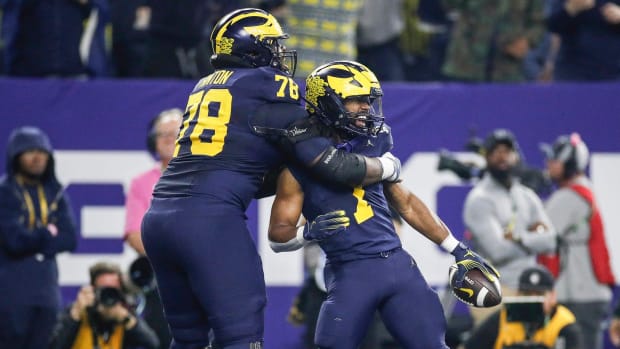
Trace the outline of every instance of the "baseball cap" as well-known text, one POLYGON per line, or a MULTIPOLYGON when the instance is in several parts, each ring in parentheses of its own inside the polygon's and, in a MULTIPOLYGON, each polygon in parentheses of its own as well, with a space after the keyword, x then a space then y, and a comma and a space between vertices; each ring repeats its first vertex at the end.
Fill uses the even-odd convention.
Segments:
POLYGON ((510 148, 516 151, 518 150, 518 146, 515 137, 512 132, 506 129, 496 129, 491 132, 486 138, 483 144, 484 149, 488 153, 493 151, 495 147, 499 144, 504 144, 510 148))
POLYGON ((554 286, 554 278, 550 271, 546 268, 542 266, 536 266, 525 269, 521 274, 519 278, 519 291, 531 291, 535 292, 548 291, 552 290, 554 286))

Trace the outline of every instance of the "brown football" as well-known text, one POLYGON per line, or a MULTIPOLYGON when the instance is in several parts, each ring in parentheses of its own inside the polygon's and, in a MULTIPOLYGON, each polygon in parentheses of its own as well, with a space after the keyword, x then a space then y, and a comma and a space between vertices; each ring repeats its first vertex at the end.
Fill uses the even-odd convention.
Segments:
POLYGON ((494 276, 494 281, 491 281, 485 277, 482 271, 478 269, 473 269, 466 272, 463 283, 460 288, 455 286, 456 280, 456 272, 458 269, 456 264, 450 267, 449 275, 450 281, 450 287, 455 297, 465 303, 475 307, 491 307, 499 304, 502 301, 501 288, 498 278, 494 276))

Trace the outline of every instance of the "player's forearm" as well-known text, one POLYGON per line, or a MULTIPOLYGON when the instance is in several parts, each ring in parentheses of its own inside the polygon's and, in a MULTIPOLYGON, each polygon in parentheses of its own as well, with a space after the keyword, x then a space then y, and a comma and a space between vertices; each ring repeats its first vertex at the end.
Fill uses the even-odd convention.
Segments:
POLYGON ((268 232, 268 236, 269 240, 275 242, 279 243, 283 243, 288 241, 294 238, 297 234, 297 226, 283 223, 278 223, 270 225, 268 232))
POLYGON ((278 226, 270 227, 269 233, 270 247, 275 253, 294 251, 300 249, 307 243, 303 236, 303 226, 291 228, 290 224, 278 226))
POLYGON ((384 190, 390 203, 399 213, 404 220, 411 226, 436 244, 443 242, 451 233, 449 229, 437 215, 433 212, 415 195, 409 191, 400 183, 384 183, 384 190))

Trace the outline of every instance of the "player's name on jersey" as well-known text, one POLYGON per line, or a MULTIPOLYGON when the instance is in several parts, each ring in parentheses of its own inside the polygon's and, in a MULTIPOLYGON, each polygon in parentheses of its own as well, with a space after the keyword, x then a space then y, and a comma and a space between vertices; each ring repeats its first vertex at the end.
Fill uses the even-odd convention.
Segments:
POLYGON ((230 77, 231 77, 234 72, 230 70, 219 70, 209 75, 201 80, 196 88, 200 88, 206 85, 213 84, 225 84, 230 77))

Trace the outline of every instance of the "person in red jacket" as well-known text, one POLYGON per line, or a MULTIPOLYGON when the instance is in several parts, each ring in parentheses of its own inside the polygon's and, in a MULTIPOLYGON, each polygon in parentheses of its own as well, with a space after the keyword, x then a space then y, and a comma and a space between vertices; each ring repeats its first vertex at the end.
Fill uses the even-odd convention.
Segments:
POLYGON ((611 268, 600 211, 595 201, 591 183, 585 173, 589 158, 589 152, 586 145, 577 133, 561 136, 550 146, 543 146, 547 159, 547 167, 550 177, 559 187, 546 202, 546 210, 558 233, 558 250, 556 256, 550 259, 543 255, 543 262, 557 276, 557 286, 558 300, 574 313, 583 334, 584 348, 599 349, 603 347, 602 334, 604 321, 609 308, 612 296, 611 287, 616 283, 611 268))

